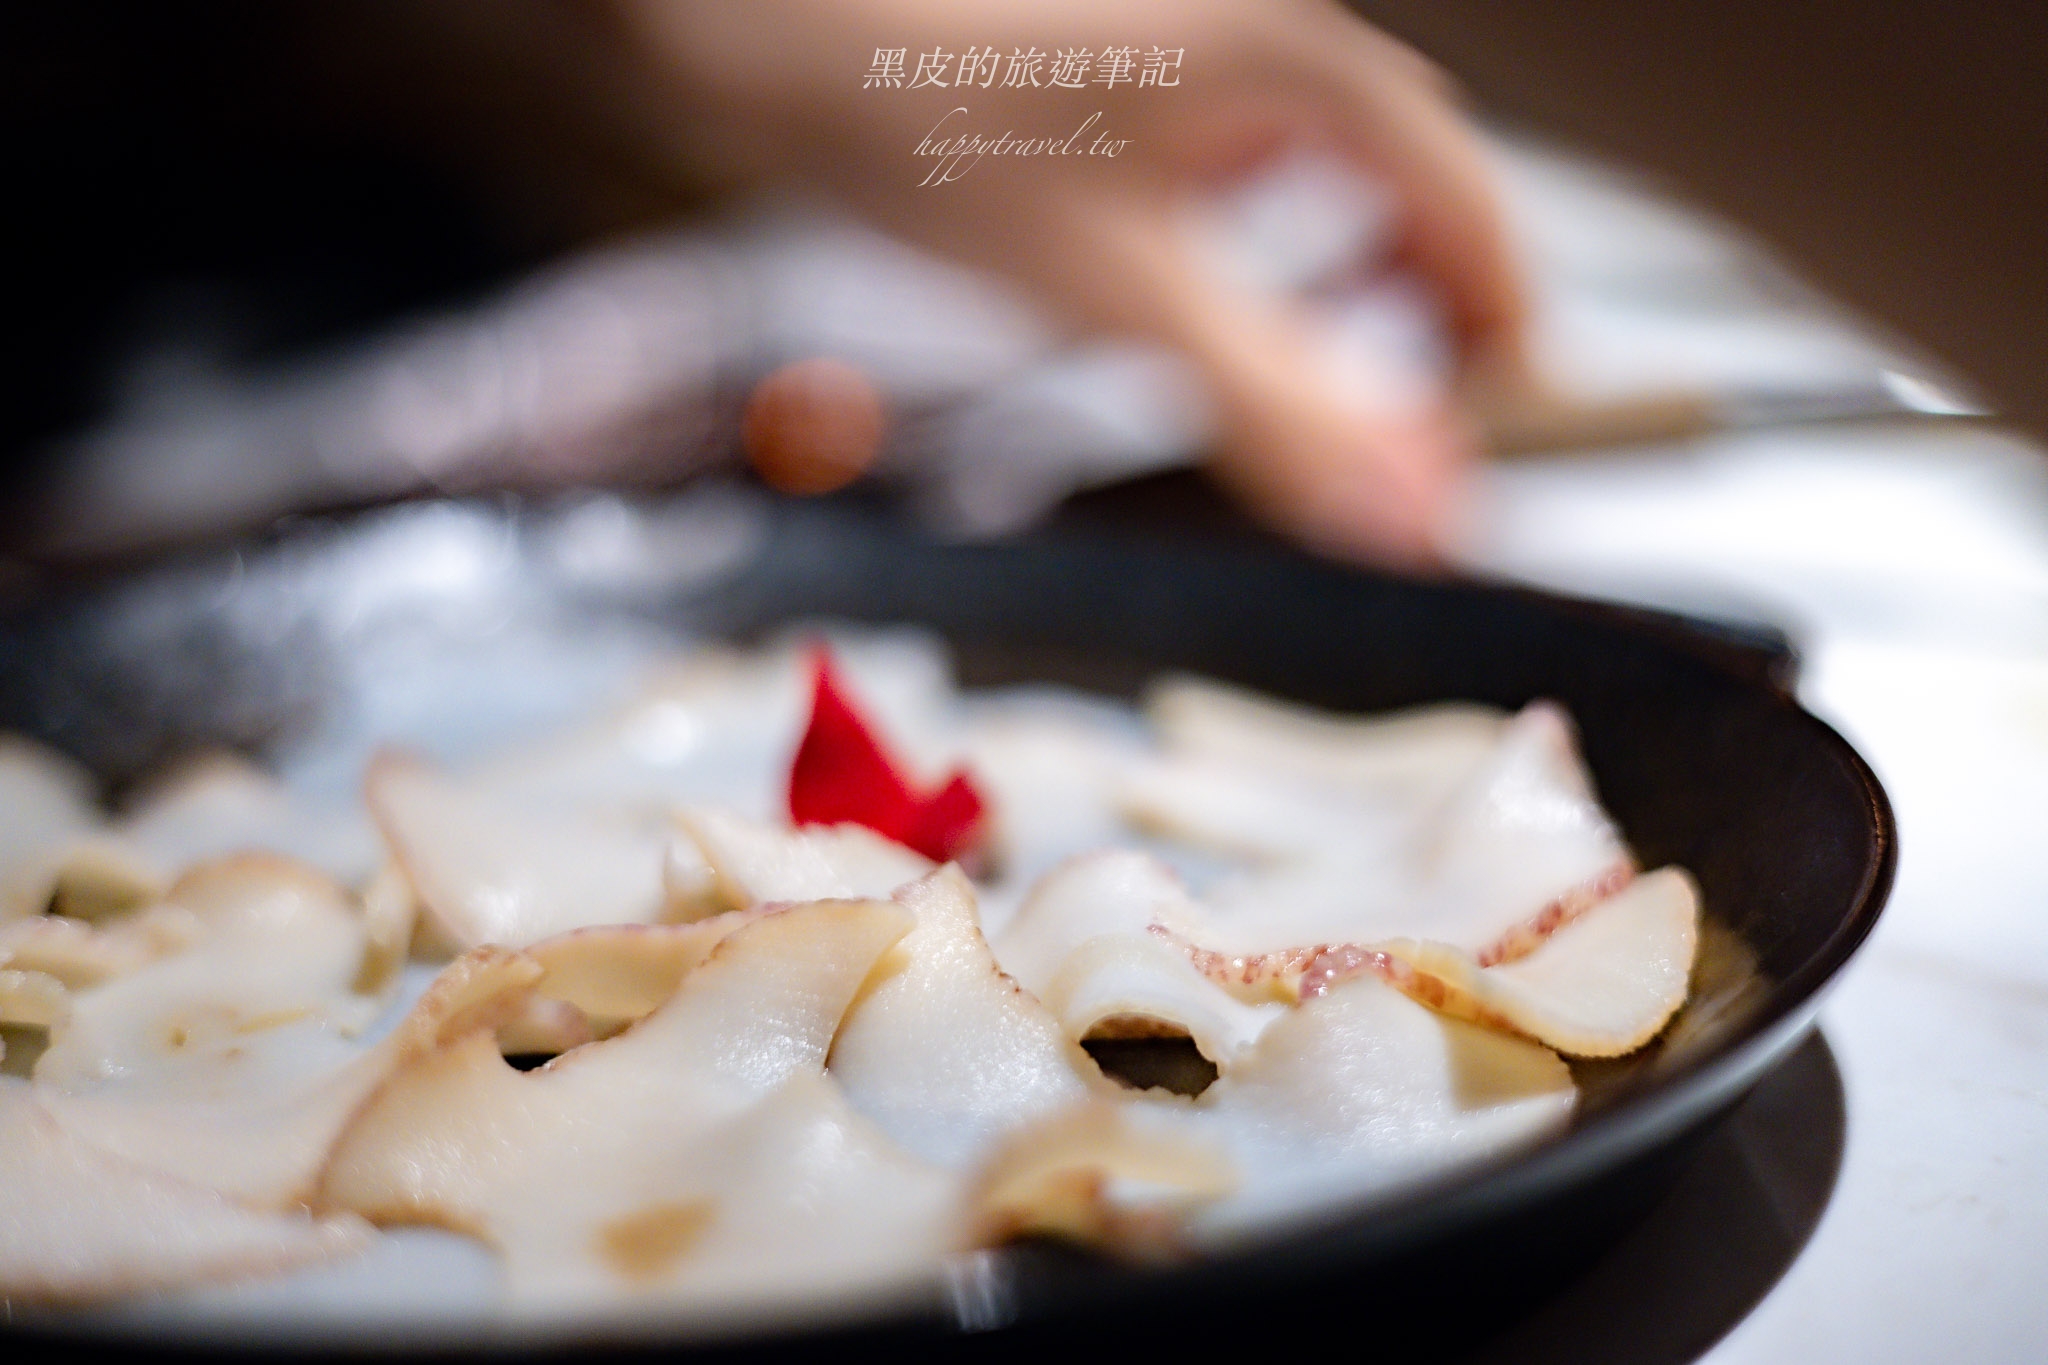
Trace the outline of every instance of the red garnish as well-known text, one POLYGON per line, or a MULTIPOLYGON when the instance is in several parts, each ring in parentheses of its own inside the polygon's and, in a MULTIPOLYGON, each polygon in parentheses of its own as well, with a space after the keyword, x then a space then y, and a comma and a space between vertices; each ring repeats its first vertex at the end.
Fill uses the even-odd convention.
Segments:
POLYGON ((974 852, 982 837, 986 804, 965 769, 956 769, 935 792, 920 793, 884 746, 873 725, 855 707, 837 675, 828 649, 820 644, 812 652, 814 695, 811 720, 792 763, 787 808, 795 825, 856 823, 940 862, 965 858, 974 852))

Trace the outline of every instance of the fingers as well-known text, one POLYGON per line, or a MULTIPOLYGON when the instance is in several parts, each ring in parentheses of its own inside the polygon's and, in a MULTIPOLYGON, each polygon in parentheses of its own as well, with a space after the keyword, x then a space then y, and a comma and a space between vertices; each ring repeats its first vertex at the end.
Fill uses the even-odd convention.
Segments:
POLYGON ((1529 314, 1528 287, 1516 255, 1496 177, 1479 136, 1452 101, 1447 82, 1433 65, 1396 40, 1332 8, 1326 22, 1304 25, 1296 57, 1325 99, 1331 136, 1366 169, 1388 182, 1401 206, 1402 253, 1408 264, 1438 285, 1468 352, 1489 355, 1491 365, 1513 364, 1529 314))
POLYGON ((1449 412, 1439 407, 1376 409, 1353 400, 1324 376, 1314 345, 1280 325, 1261 326, 1246 318, 1237 325, 1237 346, 1211 348, 1204 362, 1224 418, 1224 440, 1210 462, 1211 473, 1259 517, 1311 547, 1332 556, 1414 571, 1439 567, 1448 530, 1461 502, 1472 446, 1449 412))
POLYGON ((1045 280, 1054 291, 1080 290, 1085 297, 1055 299, 1076 314, 1094 311, 1120 329, 1149 336, 1181 351, 1200 368, 1216 405, 1221 439, 1210 472, 1262 519, 1324 553, 1412 570, 1436 567, 1470 460, 1470 442, 1446 410, 1350 383, 1336 371, 1332 353, 1307 316, 1283 303, 1236 288, 1194 254, 1164 206, 1141 212, 1123 201, 1076 204, 1074 219, 1062 224, 1061 240, 1085 246, 1085 253, 1068 259, 1096 262, 1093 279, 1072 271, 1045 280))

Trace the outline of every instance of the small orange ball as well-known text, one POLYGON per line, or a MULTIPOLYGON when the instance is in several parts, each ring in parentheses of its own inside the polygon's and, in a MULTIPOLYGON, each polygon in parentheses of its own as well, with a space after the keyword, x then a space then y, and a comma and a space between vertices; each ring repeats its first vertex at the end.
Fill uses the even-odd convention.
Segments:
POLYGON ((833 358, 819 357, 786 364, 763 378, 751 393, 742 418, 741 441, 746 456, 765 482, 781 492, 803 495, 828 493, 849 484, 867 470, 879 453, 886 426, 885 403, 872 381, 858 368, 833 358))

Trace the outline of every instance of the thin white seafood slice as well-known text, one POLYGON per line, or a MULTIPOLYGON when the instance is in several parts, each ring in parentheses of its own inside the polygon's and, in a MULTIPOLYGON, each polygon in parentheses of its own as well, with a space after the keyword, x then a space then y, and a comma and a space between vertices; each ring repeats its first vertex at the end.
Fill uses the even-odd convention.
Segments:
POLYGON ((1632 1052, 1655 1036, 1684 1002, 1699 940, 1699 892, 1689 875, 1672 866, 1649 873, 1556 931, 1531 953, 1511 962, 1483 968, 1471 954, 1440 944, 1398 941, 1380 945, 1379 960, 1339 950, 1310 967, 1301 984, 1304 996, 1321 992, 1328 982, 1351 970, 1373 970, 1432 1007, 1491 1026, 1511 1028, 1571 1056, 1612 1057, 1632 1052))
POLYGON ((1470 703, 1448 703, 1365 717, 1332 714, 1208 680, 1183 676, 1165 679, 1147 691, 1146 712, 1165 752, 1178 756, 1218 761, 1240 768, 1352 790, 1394 793, 1411 803, 1425 805, 1447 793, 1488 755, 1499 740, 1508 716, 1496 708, 1470 703))
POLYGON ((77 1141, 44 1112, 26 1082, 0 1077, 0 1188, 8 1192, 0 1205, 0 1298, 13 1303, 81 1303, 272 1274, 345 1256, 367 1247, 372 1231, 350 1215, 323 1219, 253 1210, 209 1189, 142 1169, 77 1141))
POLYGON ((344 894, 315 870, 266 855, 242 855, 194 870, 173 889, 177 902, 205 926, 204 936, 185 950, 71 996, 71 1011, 34 1066, 36 1086, 51 1114, 73 1135, 116 1156, 263 1204, 282 1206, 302 1196, 342 1121, 379 1075, 443 1021, 538 967, 493 968, 467 961, 423 997, 394 1035, 373 1047, 353 1036, 384 1004, 353 989, 365 952, 366 932, 344 894))
POLYGON ((489 943, 516 948, 567 930, 596 924, 643 923, 691 912, 673 904, 672 832, 655 823, 591 814, 539 811, 444 774, 415 759, 387 753, 371 763, 365 796, 395 860, 401 865, 433 926, 458 950, 489 943))
POLYGON ((1499 745, 1470 781, 1460 786, 1423 836, 1422 865, 1431 896, 1431 919, 1421 931, 1433 940, 1473 949, 1484 962, 1506 961, 1529 951, 1553 930, 1620 888, 1634 872, 1634 858, 1614 823, 1598 802, 1591 778, 1579 754, 1572 722, 1561 706, 1536 701, 1517 714, 1504 731, 1499 745))
MULTIPOLYGON (((680 805, 715 805, 764 821, 781 815, 789 766, 811 699, 808 640, 789 639, 752 652, 704 645, 652 672, 631 700, 586 725, 502 753, 474 771, 476 782, 518 803, 557 809, 645 814, 680 805)), ((912 760, 927 760, 940 772, 949 757, 938 734, 951 697, 950 668, 938 641, 920 632, 895 631, 832 636, 835 659, 879 724, 912 760)))
POLYGON ((645 1016, 674 994, 685 976, 703 963, 725 937, 773 910, 765 906, 721 914, 683 924, 595 926, 573 930, 532 945, 526 952, 544 971, 535 987, 544 997, 571 1006, 589 1021, 597 1034, 606 1035, 645 1016))
POLYGON ((883 963, 840 1029, 830 1065, 856 1108, 913 1153, 949 1166, 964 1167, 994 1142, 1026 1123, 1073 1104, 1108 1085, 1097 1067, 1046 1008, 999 968, 977 924, 974 887, 956 865, 948 865, 897 891, 895 898, 916 916, 916 927, 883 963))
POLYGON ((989 1156, 974 1180, 970 1200, 976 1243, 997 1243, 1028 1235, 1053 1236, 1141 1259, 1179 1252, 1186 1215, 1236 1189, 1236 1170, 1219 1148, 1190 1131, 1185 1123, 1159 1120, 1173 1111, 1094 1099, 1021 1129, 989 1156))
POLYGON ((1353 1198, 1367 1197, 1511 1151, 1563 1128, 1577 1098, 1569 1070, 1553 1051, 1530 1041, 1434 1013, 1372 976, 1361 976, 1306 1002, 1268 1030, 1250 1056, 1207 1090, 1194 1107, 1201 1130, 1226 1142, 1245 1184, 1242 1193, 1201 1218, 1212 1234, 1254 1228, 1267 1219, 1329 1206, 1334 1191, 1353 1198))
MULTIPOLYGON (((988 862, 1007 887, 1026 887, 1072 854, 1127 841, 1118 798, 1125 774, 1144 755, 1144 738, 1130 719, 1092 707, 1026 695, 983 707, 971 715, 960 733, 960 759, 990 803, 988 862)), ((984 924, 994 933, 998 926, 985 891, 982 907, 984 924)))
POLYGON ((265 1030, 250 1044, 172 1071, 136 1075, 127 1082, 79 1089, 60 1089, 37 1078, 37 1094, 54 1119, 81 1142, 150 1170, 233 1196, 253 1207, 288 1209, 306 1202, 344 1124, 388 1074, 461 1032, 496 1030, 542 971, 530 958, 488 946, 461 957, 443 970, 392 1033, 371 1047, 353 1046, 301 1023, 265 1030))
POLYGON ((1462 703, 1428 707, 1386 716, 1340 717, 1202 680, 1182 678, 1161 683, 1148 694, 1148 713, 1161 744, 1152 760, 1130 766, 1118 798, 1127 820, 1142 830, 1234 856, 1268 862, 1320 857, 1339 849, 1348 867, 1394 862, 1417 823, 1479 769, 1501 740, 1509 718, 1493 708, 1462 703))
POLYGON ((504 1259, 508 1308, 524 1314, 655 1301, 741 1306, 884 1282, 931 1265, 958 1242, 957 1180, 895 1150, 845 1103, 822 1070, 834 1030, 874 964, 912 925, 901 907, 882 902, 826 901, 764 914, 726 937, 669 999, 624 1032, 524 1074, 507 1067, 488 1034, 475 1033, 395 1074, 349 1126, 321 1183, 319 1206, 351 1209, 382 1222, 440 1224, 476 1234, 504 1259))
POLYGON ((296 796, 274 776, 237 754, 220 750, 194 759, 141 795, 113 823, 110 831, 170 881, 195 864, 244 851, 265 851, 294 857, 322 870, 347 886, 361 885, 377 867, 379 850, 374 830, 354 804, 320 805, 296 796))
POLYGON ((1199 968, 1180 944, 1199 932, 1201 911, 1172 871, 1152 855, 1130 850, 1107 850, 1072 859, 1043 878, 992 945, 998 963, 1051 1010, 1071 1038, 1079 1040, 1102 1028, 1115 1032, 1153 1031, 1186 1033, 1206 1058, 1222 1067, 1234 1062, 1288 1006, 1276 1001, 1252 1003, 1241 1000, 1199 968))
POLYGON ((1118 806, 1126 822, 1142 832, 1260 863, 1297 863, 1342 848, 1346 865, 1359 866, 1377 860, 1393 862, 1414 821, 1413 812, 1372 793, 1365 796, 1239 762, 1202 757, 1165 755, 1132 765, 1118 787, 1118 806))
POLYGON ((0 925, 0 960, 16 968, 46 973, 73 989, 90 987, 191 946, 207 932, 204 924, 186 908, 167 901, 99 923, 58 915, 40 915, 0 925))
POLYGON ((151 785, 115 820, 66 849, 55 890, 55 909, 66 915, 100 922, 154 902, 189 868, 238 853, 258 851, 297 858, 350 886, 360 885, 376 867, 378 848, 374 830, 358 808, 340 803, 325 806, 296 797, 274 777, 239 755, 223 751, 200 755, 151 785))
POLYGON ((175 877, 154 859, 105 827, 75 837, 61 852, 51 888, 50 907, 53 914, 89 923, 109 922, 149 906, 162 897, 175 877))
POLYGON ((1243 874, 1211 889, 1204 901, 1213 912, 1203 946, 1240 963, 1239 979, 1255 985, 1264 971, 1297 971, 1319 945, 1425 939, 1463 949, 1488 965, 1523 955, 1563 924, 1626 884, 1634 872, 1633 859, 1617 828, 1599 805, 1577 753, 1568 719, 1554 704, 1533 703, 1508 723, 1493 751, 1437 810, 1398 841, 1365 840, 1360 847, 1243 874))
POLYGON ((789 830, 710 807, 681 811, 677 818, 712 870, 718 903, 734 910, 757 904, 835 898, 887 899, 898 887, 927 875, 934 866, 927 858, 862 826, 847 824, 789 830))
POLYGON ((199 922, 201 934, 190 946, 74 994, 74 1015, 38 1063, 38 1077, 54 1085, 81 1085, 197 1065, 220 1053, 255 1048, 280 1025, 307 1020, 339 1033, 367 1026, 380 1004, 352 990, 368 942, 361 917, 346 892, 312 868, 272 855, 246 854, 201 866, 173 887, 169 901, 199 922))
POLYGON ((0 1024, 48 1030, 61 1027, 68 1020, 71 1007, 69 993, 63 982, 45 972, 0 966, 0 1024))
POLYGON ((51 898, 65 851, 76 841, 93 833, 101 822, 90 777, 74 761, 19 736, 0 736, 0 923, 42 913, 51 898))
POLYGON ((365 885, 360 902, 366 941, 365 950, 351 988, 359 995, 381 996, 397 989, 415 938, 420 911, 417 895, 402 867, 389 861, 365 885))
POLYGON ((765 817, 776 807, 778 769, 786 769, 792 738, 801 725, 806 695, 794 650, 765 656, 708 645, 654 669, 626 702, 586 723, 488 757, 470 774, 476 784, 527 807, 610 812, 656 811, 688 801, 715 802, 765 817))

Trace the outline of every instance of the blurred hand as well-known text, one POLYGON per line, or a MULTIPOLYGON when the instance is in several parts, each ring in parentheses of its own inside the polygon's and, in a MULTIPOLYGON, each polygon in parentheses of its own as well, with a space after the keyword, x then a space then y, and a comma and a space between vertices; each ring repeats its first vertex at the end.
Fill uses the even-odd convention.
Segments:
MULTIPOLYGON (((1449 313, 1469 365, 1514 370, 1526 304, 1484 155, 1434 67, 1328 0, 596 0, 553 10, 442 0, 441 21, 467 45, 484 45, 502 83, 544 82, 558 120, 505 100, 505 118, 549 125, 527 141, 536 156, 572 141, 618 204, 793 183, 820 187, 904 238, 1007 277, 1074 331, 1159 341, 1191 358, 1210 388, 1222 435, 1211 472, 1269 522, 1328 552, 1406 565, 1428 565, 1457 494, 1470 443, 1448 408, 1372 408, 1331 378, 1306 315, 1218 271, 1184 227, 1187 202, 1293 142, 1322 146, 1353 161, 1397 198, 1398 263, 1432 283, 1449 313), (922 141, 968 135, 1064 138, 1099 112, 1083 142, 1101 134, 1125 144, 1118 155, 986 156, 949 183, 930 184, 938 160, 914 154, 922 141), (1181 51, 1175 86, 1045 84, 1054 53, 1112 47, 1181 51), (958 58, 971 48, 1003 54, 997 75, 957 88, 958 58), (1038 85, 1005 83, 1009 55, 1035 49, 1048 59, 1038 85), (880 49, 906 50, 901 86, 865 88, 880 49), (919 55, 937 49, 954 55, 943 84, 913 88, 919 55)), ((823 485, 783 463, 774 473, 787 486, 823 485)))

